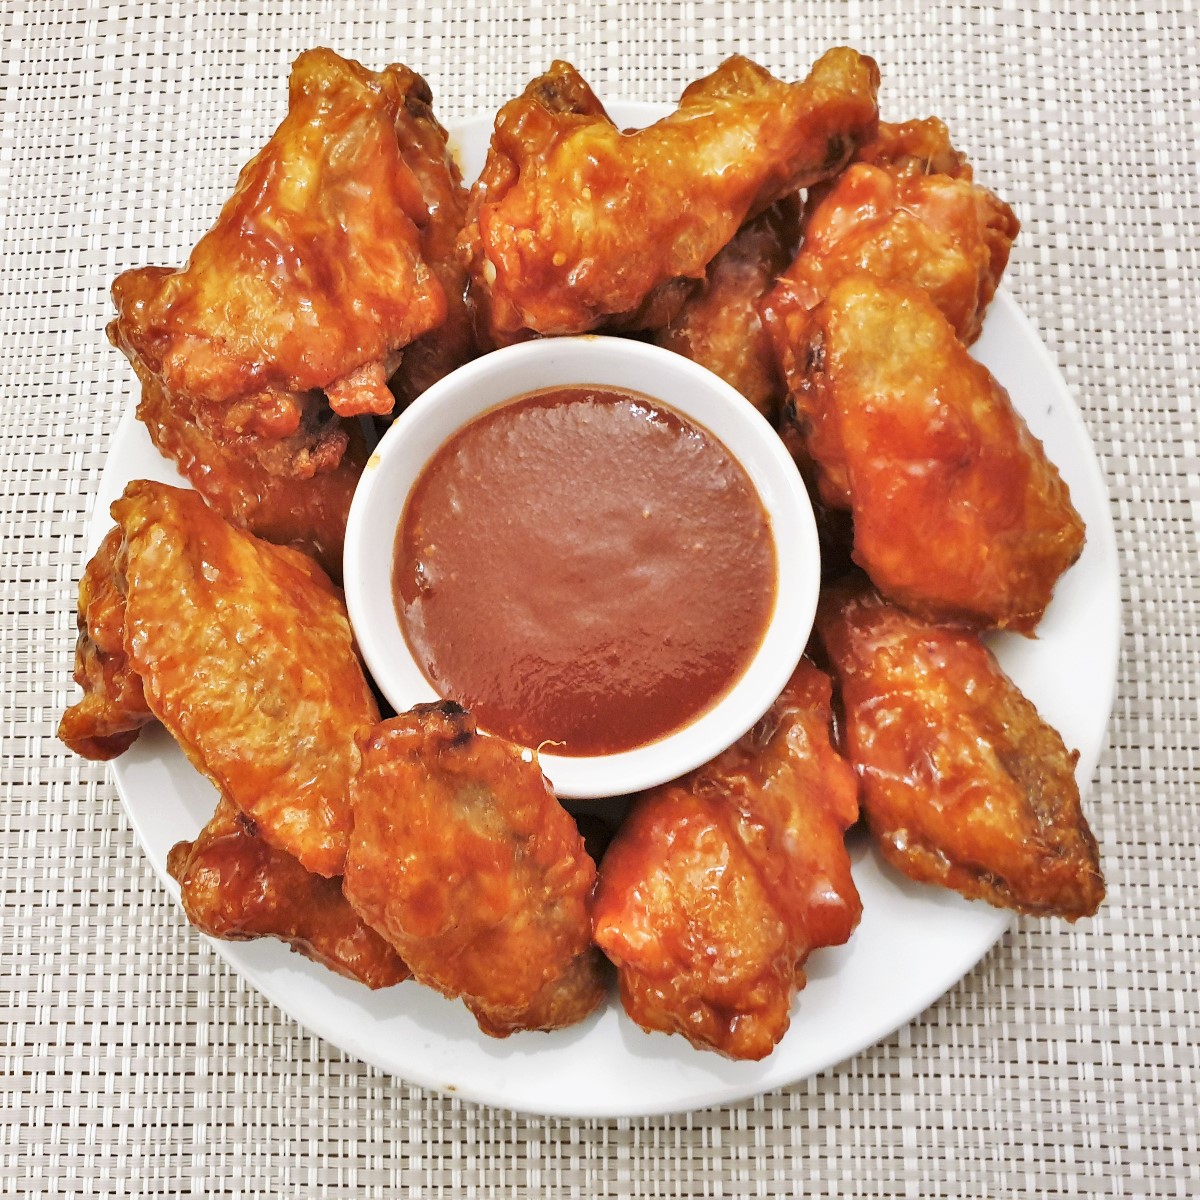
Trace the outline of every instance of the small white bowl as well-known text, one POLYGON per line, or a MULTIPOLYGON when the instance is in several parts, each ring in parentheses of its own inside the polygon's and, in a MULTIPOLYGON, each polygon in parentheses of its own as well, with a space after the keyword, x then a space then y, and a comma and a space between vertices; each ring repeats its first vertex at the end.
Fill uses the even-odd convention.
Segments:
POLYGON ((747 670, 721 699, 689 724, 659 740, 628 751, 588 758, 541 753, 540 766, 558 794, 565 798, 595 798, 633 793, 677 777, 713 758, 745 733, 777 698, 803 652, 815 614, 820 572, 818 540, 810 502, 796 467, 768 422, 726 382, 684 357, 644 343, 612 337, 586 336, 537 340, 502 349, 463 366, 428 389, 395 422, 380 441, 359 482, 350 511, 345 543, 344 578, 350 619, 369 670, 396 711, 441 698, 412 656, 393 603, 392 568, 396 533, 409 493, 428 460, 462 425, 505 402, 541 389, 577 384, 628 390, 648 395, 716 436, 745 469, 769 518, 776 548, 778 574, 776 600, 765 635, 747 670))

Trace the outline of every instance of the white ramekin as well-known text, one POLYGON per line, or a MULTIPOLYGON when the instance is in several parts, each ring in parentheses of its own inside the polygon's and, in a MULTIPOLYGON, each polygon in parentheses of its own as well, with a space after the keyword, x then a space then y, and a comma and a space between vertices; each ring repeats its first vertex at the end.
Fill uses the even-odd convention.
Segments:
POLYGON ((350 510, 345 544, 344 581, 350 618, 369 671, 397 711, 440 698, 409 650, 393 603, 392 564, 396 532, 411 488, 434 453, 463 425, 492 408, 539 389, 576 384, 631 390, 655 399, 716 436, 745 469, 770 520, 778 567, 777 595, 765 636, 746 671, 717 703, 681 729, 642 747, 609 755, 582 757, 540 754, 540 766, 560 797, 595 798, 633 793, 684 774, 720 753, 750 728, 778 696, 804 650, 816 609, 820 571, 818 540, 810 502, 795 465, 768 422, 729 385, 704 368, 672 352, 632 340, 595 335, 531 341, 490 353, 460 368, 431 387, 405 410, 381 439, 360 480, 350 510))

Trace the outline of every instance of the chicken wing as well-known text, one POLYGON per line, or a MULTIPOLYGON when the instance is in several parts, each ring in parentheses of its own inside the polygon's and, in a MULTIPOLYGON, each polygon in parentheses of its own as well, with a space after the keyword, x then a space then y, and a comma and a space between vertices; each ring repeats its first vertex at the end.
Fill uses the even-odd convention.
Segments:
POLYGON ((969 355, 942 314, 923 291, 858 273, 839 280, 807 321, 789 350, 804 372, 792 389, 798 413, 805 414, 807 448, 817 463, 822 499, 853 511, 854 557, 884 595, 923 615, 1027 632, 1037 626, 1061 574, 1080 556, 1085 530, 1064 482, 993 376, 969 355))
POLYGON ((684 779, 639 796, 603 859, 593 907, 594 940, 617 966, 622 1000, 629 1015, 644 1028, 682 1033, 693 1045, 745 1060, 763 1058, 787 1031, 794 994, 805 982, 802 965, 812 949, 845 943, 860 919, 861 905, 850 872, 843 832, 858 818, 855 774, 830 745, 830 680, 803 660, 779 700, 751 732, 713 761, 684 779))
POLYGON ((799 197, 795 195, 783 198, 742 227, 710 263, 704 280, 670 321, 652 335, 653 342, 704 365, 732 385, 765 416, 773 420, 785 391, 773 345, 759 318, 758 303, 792 259, 799 236, 799 197))
MULTIPOLYGON (((515 184, 518 167, 515 156, 495 149, 502 134, 519 146, 522 160, 536 161, 541 154, 550 150, 568 127, 598 125, 616 129, 601 102, 576 69, 568 62, 556 59, 546 72, 532 80, 519 97, 504 108, 497 118, 497 132, 483 168, 471 191, 466 224, 472 225, 491 192, 503 194, 515 184)), ((602 327, 608 332, 634 332, 667 324, 674 317, 697 284, 695 280, 672 279, 652 289, 633 311, 606 318, 602 327)), ((532 328, 496 329, 491 319, 487 289, 468 287, 468 300, 478 341, 490 348, 538 336, 532 328)), ((460 237, 459 256, 463 262, 474 252, 466 245, 473 234, 466 229, 460 237)))
POLYGON ((168 870, 180 885, 182 903, 189 921, 207 936, 228 940, 249 940, 262 937, 277 937, 306 957, 374 989, 397 984, 410 976, 406 966, 390 945, 360 919, 343 896, 340 879, 323 878, 306 870, 289 854, 272 848, 258 835, 254 822, 223 797, 211 819, 193 842, 177 842, 168 855, 168 870))
POLYGON ((486 1034, 501 1037, 520 1029, 552 1029, 580 1021, 600 1003, 604 993, 599 956, 591 946, 587 905, 596 870, 571 817, 560 807, 530 752, 498 738, 477 735, 473 719, 453 702, 419 706, 362 734, 362 768, 351 785, 354 819, 344 883, 345 895, 364 920, 393 943, 418 980, 450 996, 462 998, 486 1034))
POLYGON ((447 305, 444 321, 403 348, 400 365, 388 381, 399 411, 447 373, 478 355, 472 317, 467 302, 467 272, 457 253, 457 241, 465 222, 468 194, 463 185, 460 171, 449 148, 448 135, 432 111, 432 96, 422 80, 419 87, 410 88, 397 115, 396 129, 403 157, 418 180, 428 217, 421 231, 421 254, 441 286, 447 305))
POLYGON ((377 74, 321 48, 299 56, 291 74, 288 115, 268 143, 242 171, 235 192, 182 269, 150 267, 124 273, 112 287, 118 313, 108 335, 142 371, 158 377, 169 395, 187 397, 189 412, 214 439, 254 450, 272 473, 307 475, 336 466, 341 453, 313 414, 326 400, 339 416, 389 411, 393 402, 385 383, 399 349, 442 321, 447 308, 441 285, 422 257, 420 228, 428 219, 420 181, 407 161, 396 133, 411 98, 422 103, 429 90, 408 68, 392 66, 377 74))
POLYGON ((622 133, 601 115, 553 114, 522 96, 499 113, 486 167, 474 190, 461 245, 470 269, 472 293, 497 341, 513 340, 530 330, 543 334, 577 333, 594 329, 639 307, 653 291, 678 277, 697 279, 744 222, 783 196, 837 172, 876 128, 876 63, 846 48, 824 54, 804 82, 788 86, 744 58, 736 57, 685 90, 677 112, 644 130, 622 133))
POLYGON ((186 755, 255 825, 268 845, 293 855, 307 869, 329 877, 342 872, 350 824, 349 779, 359 764, 355 732, 378 721, 376 705, 360 664, 340 591, 307 555, 263 542, 223 521, 196 493, 145 481, 134 481, 111 509, 124 539, 117 563, 126 597, 122 641, 130 666, 141 677, 147 706, 177 740, 186 755))
MULTIPOLYGON (((1019 225, 1010 207, 992 193, 965 178, 939 174, 921 174, 903 164, 888 168, 858 162, 847 169, 807 212, 802 249, 762 306, 769 324, 787 322, 789 311, 798 308, 801 316, 821 302, 836 281, 849 273, 864 270, 884 280, 921 287, 952 323, 958 336, 968 345, 980 335, 984 316, 1005 268, 1019 225)), ((787 360, 787 336, 782 339, 785 371, 792 376, 796 367, 787 360)))
POLYGON ((74 680, 84 691, 83 697, 65 711, 58 728, 58 738, 74 752, 88 759, 105 761, 120 755, 134 743, 142 727, 155 719, 145 701, 141 679, 131 666, 124 645, 125 613, 124 579, 118 563, 124 537, 119 527, 111 529, 86 567, 79 586, 74 680))
POLYGON ((180 471, 213 508, 233 524, 275 544, 289 546, 311 555, 334 580, 341 580, 345 528, 354 492, 368 457, 366 441, 355 419, 333 418, 345 445, 336 466, 306 479, 268 471, 256 456, 239 452, 224 441, 215 438, 189 413, 185 398, 168 396, 158 379, 146 373, 137 413, 158 450, 175 462, 180 471))
POLYGON ((818 615, 817 630, 838 679, 845 715, 845 750, 863 780, 862 802, 868 824, 885 858, 910 878, 955 889, 966 896, 1026 913, 1061 915, 1073 920, 1094 913, 1105 895, 1097 847, 1082 811, 1073 769, 1077 759, 1008 678, 978 636, 961 628, 932 624, 888 604, 869 590, 854 586, 827 590, 818 615))

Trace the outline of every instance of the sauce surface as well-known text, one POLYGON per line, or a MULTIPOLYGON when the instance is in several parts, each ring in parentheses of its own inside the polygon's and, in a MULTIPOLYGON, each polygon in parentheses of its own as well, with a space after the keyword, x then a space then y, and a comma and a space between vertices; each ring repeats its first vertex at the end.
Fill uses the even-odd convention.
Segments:
POLYGON ((768 518, 744 470, 714 436, 648 397, 596 387, 574 386, 529 394, 484 414, 454 435, 430 460, 411 493, 396 535, 393 569, 394 602, 409 645, 437 692, 468 707, 481 728, 520 743, 571 757, 615 753, 653 742, 696 719, 721 698, 747 668, 769 624, 777 582, 776 554, 768 518))

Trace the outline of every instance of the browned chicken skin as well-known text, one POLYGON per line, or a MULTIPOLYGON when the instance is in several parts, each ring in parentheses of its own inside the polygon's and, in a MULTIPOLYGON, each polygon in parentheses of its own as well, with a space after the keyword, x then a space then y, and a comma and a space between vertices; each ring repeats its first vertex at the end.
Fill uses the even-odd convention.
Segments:
POLYGON ((954 889, 967 896, 1026 913, 1060 915, 1072 920, 1094 913, 1105 895, 1097 847, 1082 811, 1073 769, 1077 758, 1009 679, 976 634, 961 628, 932 624, 889 604, 863 586, 827 590, 818 617, 818 633, 837 677, 845 718, 845 750, 863 780, 862 804, 870 829, 886 859, 910 878, 954 889))
POLYGON ((336 582, 341 580, 345 528, 354 492, 368 457, 367 445, 356 419, 332 418, 332 425, 343 447, 336 466, 306 478, 268 472, 258 458, 214 437, 187 413, 186 402, 168 397, 157 378, 145 374, 138 414, 156 447, 176 464, 179 470, 214 509, 233 524, 275 544, 291 547, 311 555, 336 582))
POLYGON ((887 168, 897 175, 941 175, 969 180, 973 177, 973 170, 966 156, 953 146, 946 126, 939 118, 923 118, 898 123, 880 121, 875 136, 859 148, 855 160, 887 168))
POLYGON ((400 410, 453 369, 475 357, 479 353, 467 299, 467 271, 457 252, 457 242, 465 222, 468 194, 450 149, 447 132, 433 114, 431 93, 421 80, 422 86, 409 88, 397 116, 396 129, 404 160, 416 176, 428 216, 421 230, 421 255, 440 284, 446 300, 446 315, 442 322, 406 346, 401 353, 401 361, 388 383, 400 410))
POLYGON ((617 967, 622 999, 628 1014, 646 1029, 682 1033, 694 1045, 735 1058, 759 1059, 769 1053, 788 1028, 793 997, 804 984, 803 963, 812 949, 846 942, 862 913, 843 836, 858 816, 855 775, 830 744, 830 679, 803 660, 776 704, 750 733, 720 756, 683 779, 640 795, 604 856, 592 911, 595 940, 617 967))
POLYGON ((862 272, 839 279, 825 301, 796 325, 790 352, 803 373, 791 385, 797 414, 803 414, 806 447, 817 465, 822 500, 854 513, 854 557, 884 595, 923 614, 1029 633, 1038 624, 1060 576, 1080 556, 1085 530, 1061 478, 995 378, 967 352, 940 311, 922 290, 881 281, 862 272))
POLYGON ((391 942, 420 981, 466 1003, 485 1033, 500 1037, 522 1029, 554 1029, 580 1021, 598 1006, 604 994, 599 955, 591 946, 587 905, 596 870, 571 817, 559 805, 531 753, 499 738, 477 735, 473 719, 455 704, 423 705, 362 734, 362 768, 352 783, 354 822, 344 884, 345 894, 360 915, 391 942))
POLYGON ((946 126, 935 117, 896 124, 880 122, 875 136, 858 148, 854 164, 839 176, 808 190, 802 250, 758 305, 790 395, 778 427, 813 496, 822 543, 822 572, 836 577, 849 567, 852 535, 849 507, 842 450, 836 425, 812 408, 806 383, 811 364, 796 355, 807 350, 810 315, 841 277, 861 269, 882 279, 924 288, 967 343, 975 338, 1004 269, 1018 225, 1010 208, 992 194, 972 184, 973 171, 965 156, 953 147, 946 126))
MULTIPOLYGON (((265 842, 294 856, 308 869, 325 876, 341 874, 350 824, 349 781, 359 762, 354 733, 379 720, 376 706, 359 661, 341 593, 307 555, 259 540, 225 522, 194 492, 137 480, 111 508, 123 541, 115 563, 125 600, 121 639, 130 669, 140 677, 147 708, 164 724, 192 763, 253 820, 265 842)), ((81 753, 88 746, 79 726, 91 710, 87 696, 68 716, 81 753)))
POLYGON ((67 709, 60 722, 57 736, 74 752, 86 758, 104 761, 119 756, 135 742, 142 727, 155 719, 146 702, 141 679, 131 665, 125 647, 125 580, 119 563, 124 534, 118 526, 109 531, 93 558, 88 562, 79 586, 74 680, 84 691, 83 697, 67 709))
POLYGON ((771 340, 760 319, 758 304, 783 269, 791 262, 799 235, 799 196, 783 198, 742 227, 710 263, 704 281, 686 298, 679 312, 651 336, 655 343, 700 363, 736 388, 763 415, 773 420, 786 391, 771 340))
POLYGON ((958 337, 968 344, 978 338, 986 311, 1004 270, 1019 227, 1011 208, 989 191, 963 178, 905 173, 856 162, 837 179, 806 215, 803 247, 763 306, 768 319, 783 320, 789 308, 814 309, 829 293, 835 282, 850 273, 862 270, 884 280, 923 288, 952 324, 958 337))
POLYGON ((497 341, 510 341, 528 331, 544 334, 583 333, 639 308, 654 290, 678 278, 697 279, 743 223, 781 197, 836 173, 875 130, 878 71, 873 61, 847 48, 824 54, 803 83, 786 85, 744 58, 736 57, 685 90, 677 112, 644 130, 622 133, 603 114, 554 113, 526 95, 511 102, 498 115, 487 165, 474 190, 461 248, 470 266, 473 288, 497 341))
POLYGON ((968 345, 977 337, 987 308, 1005 268, 1020 225, 1010 207, 991 192, 972 183, 973 169, 964 155, 953 147, 946 126, 935 118, 898 123, 880 122, 875 136, 858 148, 854 163, 839 176, 808 190, 803 247, 762 307, 768 319, 793 307, 813 309, 841 275, 861 269, 887 280, 911 283, 926 289, 968 345))
POLYGON ((420 180, 406 159, 396 132, 410 97, 428 99, 425 83, 407 68, 394 66, 376 74, 323 48, 300 55, 291 74, 288 115, 265 147, 244 167, 233 195, 181 270, 151 267, 124 273, 112 288, 118 312, 108 335, 143 372, 159 378, 169 400, 181 399, 188 419, 197 421, 213 439, 253 450, 271 473, 304 476, 337 466, 341 452, 311 420, 322 390, 339 416, 389 411, 393 401, 385 383, 401 348, 442 321, 447 309, 442 287, 422 256, 420 229, 429 218, 420 180))
POLYGON ((227 940, 248 940, 263 937, 277 937, 308 958, 372 988, 389 987, 409 977, 408 969, 392 947, 358 917, 342 894, 341 879, 320 877, 304 869, 291 855, 269 846, 257 833, 253 822, 223 797, 211 819, 192 842, 178 842, 168 854, 168 870, 180 885, 182 905, 191 924, 210 937, 227 940))

